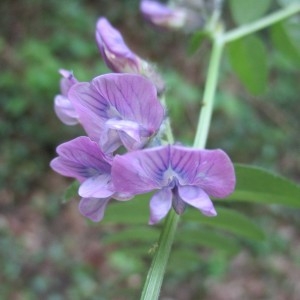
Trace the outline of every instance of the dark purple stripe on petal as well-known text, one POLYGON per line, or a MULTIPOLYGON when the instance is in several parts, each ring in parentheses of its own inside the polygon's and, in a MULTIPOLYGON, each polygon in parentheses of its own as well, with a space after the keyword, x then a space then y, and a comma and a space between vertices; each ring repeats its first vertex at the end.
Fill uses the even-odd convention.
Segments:
POLYGON ((105 155, 101 150, 97 143, 94 142, 87 137, 79 137, 75 139, 68 142, 64 143, 57 147, 57 152, 59 156, 52 161, 50 165, 55 171, 65 176, 77 178, 81 183, 84 179, 92 177, 96 175, 105 174, 110 174, 112 158, 105 155))
POLYGON ((165 166, 168 166, 169 156, 169 145, 164 147, 160 147, 135 151, 126 154, 121 156, 117 155, 114 160, 112 166, 112 179, 115 187, 118 192, 126 192, 135 194, 147 192, 155 189, 159 189, 164 186, 163 175, 166 170, 165 166))

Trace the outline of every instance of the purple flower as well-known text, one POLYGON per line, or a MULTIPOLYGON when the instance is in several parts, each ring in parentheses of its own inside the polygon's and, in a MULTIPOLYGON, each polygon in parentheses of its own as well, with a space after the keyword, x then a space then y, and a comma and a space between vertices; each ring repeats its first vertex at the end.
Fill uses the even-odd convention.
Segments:
POLYGON ((169 28, 174 29, 181 28, 185 25, 187 18, 186 10, 179 8, 170 9, 168 6, 156 1, 142 0, 140 5, 140 9, 143 16, 147 20, 152 24, 159 27, 165 28, 169 28))
POLYGON ((158 190, 152 197, 150 201, 150 218, 149 223, 154 224, 164 218, 172 206, 178 214, 182 214, 187 204, 193 206, 199 210, 205 215, 210 216, 215 216, 216 214, 213 204, 209 197, 224 198, 234 191, 235 183, 235 175, 233 165, 226 153, 221 150, 203 150, 187 148, 182 146, 169 146, 158 147, 131 152, 121 156, 117 155, 114 160, 112 167, 112 181, 119 192, 126 192, 132 194, 139 194, 148 192, 154 190, 158 190))
POLYGON ((78 116, 76 112, 75 111, 73 106, 68 98, 68 93, 71 87, 78 82, 76 78, 74 76, 72 72, 66 70, 60 69, 60 73, 63 77, 60 82, 60 84, 61 94, 56 96, 54 100, 54 109, 58 117, 64 124, 69 125, 74 125, 78 124, 78 116))
POLYGON ((131 74, 106 74, 97 77, 89 83, 79 83, 73 86, 69 92, 69 98, 79 117, 80 122, 91 139, 99 143, 102 149, 106 152, 112 152, 118 148, 122 144, 129 150, 133 150, 141 148, 146 145, 149 141, 158 131, 162 123, 164 116, 164 110, 156 95, 156 88, 151 82, 142 76, 131 74))
POLYGON ((102 56, 106 63, 109 68, 115 72, 126 73, 140 73, 143 62, 139 57, 128 48, 124 41, 120 32, 113 27, 111 25, 106 18, 102 17, 97 21, 96 28, 96 38, 97 44, 102 56))
POLYGON ((75 178, 81 183, 78 193, 82 198, 79 204, 79 209, 82 214, 94 221, 100 221, 103 217, 106 206, 112 197, 119 200, 126 200, 131 197, 127 194, 117 193, 111 179, 111 171, 112 157, 104 154, 97 143, 91 140, 87 137, 79 137, 68 142, 62 144, 57 147, 57 153, 59 156, 53 159, 50 164, 51 168, 58 173, 64 176, 75 178))

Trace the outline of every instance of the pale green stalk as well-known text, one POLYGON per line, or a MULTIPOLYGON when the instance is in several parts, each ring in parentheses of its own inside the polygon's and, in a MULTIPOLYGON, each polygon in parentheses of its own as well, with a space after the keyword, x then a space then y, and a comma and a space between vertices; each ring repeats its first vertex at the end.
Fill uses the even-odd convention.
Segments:
POLYGON ((285 19, 299 12, 300 12, 300 4, 298 3, 292 3, 286 7, 263 18, 252 23, 248 24, 246 24, 238 28, 231 30, 226 33, 224 33, 222 38, 224 43, 228 43, 243 37, 252 33, 256 32, 269 26, 285 19))
POLYGON ((171 250, 180 216, 176 214, 174 210, 171 210, 168 215, 165 221, 164 226, 160 235, 156 251, 153 258, 152 263, 148 272, 147 276, 141 296, 141 300, 155 300, 159 299, 160 291, 167 264, 171 250))
POLYGON ((212 51, 208 69, 207 79, 204 91, 202 105, 200 113, 196 132, 193 146, 196 148, 205 148, 209 130, 213 108, 216 89, 221 58, 223 47, 222 38, 221 40, 222 35, 221 28, 220 32, 216 34, 212 37, 212 51))
MULTIPOLYGON (((267 27, 288 17, 300 11, 300 4, 292 4, 292 5, 252 23, 230 31, 225 34, 219 26, 211 35, 212 43, 212 51, 208 69, 207 81, 204 90, 203 101, 194 142, 194 147, 199 148, 205 148, 207 140, 213 110, 215 94, 217 85, 218 76, 221 60, 222 52, 225 44, 267 27)), ((158 300, 162 283, 170 253, 173 242, 180 217, 172 209, 166 218, 153 259, 152 263, 147 276, 145 282, 140 300, 158 300)), ((169 121, 167 123, 167 136, 170 143, 173 143, 173 137, 169 121)))

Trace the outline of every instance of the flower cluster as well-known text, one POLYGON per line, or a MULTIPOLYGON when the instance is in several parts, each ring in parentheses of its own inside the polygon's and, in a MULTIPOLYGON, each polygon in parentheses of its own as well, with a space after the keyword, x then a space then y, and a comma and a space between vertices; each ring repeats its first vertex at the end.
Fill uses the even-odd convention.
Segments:
POLYGON ((187 205, 193 206, 207 216, 215 216, 216 212, 210 197, 223 198, 233 191, 235 184, 235 177, 233 165, 226 153, 221 150, 203 150, 163 143, 161 139, 166 118, 166 112, 159 98, 163 90, 152 67, 128 48, 119 32, 104 18, 99 18, 96 27, 96 39, 98 47, 106 64, 114 72, 96 77, 89 82, 79 82, 70 71, 61 70, 61 94, 55 97, 54 105, 56 114, 61 121, 68 125, 80 124, 87 134, 57 146, 58 156, 51 161, 50 166, 61 175, 74 178, 80 182, 79 194, 82 198, 79 204, 79 210, 83 215, 96 222, 103 218, 105 209, 111 199, 122 201, 130 200, 136 195, 156 190, 150 201, 150 224, 155 224, 165 217, 171 207, 179 214, 183 213, 187 205))

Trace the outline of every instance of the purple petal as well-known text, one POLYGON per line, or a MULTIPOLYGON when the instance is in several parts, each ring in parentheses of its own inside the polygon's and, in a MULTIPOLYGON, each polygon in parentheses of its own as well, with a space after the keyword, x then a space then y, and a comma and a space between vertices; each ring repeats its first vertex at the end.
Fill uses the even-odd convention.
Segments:
POLYGON ((235 174, 233 165, 227 154, 221 150, 207 150, 191 149, 179 146, 173 146, 171 152, 171 161, 172 169, 177 173, 179 182, 182 185, 191 185, 200 187, 209 195, 219 198, 225 197, 232 193, 235 187, 235 174))
POLYGON ((105 126, 100 136, 99 144, 105 153, 112 153, 119 148, 122 144, 120 137, 119 132, 115 130, 112 130, 106 127, 105 126))
MULTIPOLYGON (((73 86, 69 93, 69 97, 79 116, 79 119, 87 133, 94 140, 98 142, 107 124, 115 122, 115 130, 119 130, 132 136, 133 131, 128 128, 130 124, 138 124, 139 131, 134 133, 135 139, 139 139, 143 136, 144 138, 141 143, 141 148, 149 138, 158 131, 163 120, 164 116, 164 110, 157 98, 155 86, 148 80, 142 76, 130 74, 106 74, 95 78, 91 83, 80 83, 73 86), (126 125, 125 129, 116 128, 116 120, 126 125), (138 133, 140 137, 135 137, 138 133)), ((128 149, 131 150, 129 142, 128 149)))
POLYGON ((169 162, 170 152, 169 145, 165 147, 160 147, 140 150, 131 152, 121 156, 117 155, 113 161, 112 168, 112 181, 117 191, 120 192, 135 194, 143 193, 166 186, 164 176, 164 174, 169 167, 169 162))
POLYGON ((217 214, 215 210, 212 202, 209 197, 201 188, 194 186, 180 186, 179 185, 178 190, 179 195, 183 201, 201 211, 204 215, 209 216, 216 216, 217 214))
POLYGON ((79 117, 79 120, 89 137, 93 140, 98 142, 103 128, 105 124, 107 117, 107 111, 109 110, 109 106, 105 98, 94 89, 93 88, 90 83, 84 82, 86 83, 79 83, 73 86, 70 90, 68 95, 71 102, 74 108, 79 117))
POLYGON ((60 82, 60 84, 61 94, 66 97, 68 96, 68 92, 73 85, 79 81, 74 77, 73 72, 67 70, 61 69, 60 68, 59 72, 63 77, 60 82))
POLYGON ((72 104, 69 100, 68 97, 68 93, 71 87, 78 82, 76 78, 74 77, 72 72, 66 70, 60 69, 60 73, 63 77, 60 81, 60 83, 61 95, 57 95, 55 98, 54 103, 54 108, 56 113, 58 117, 64 124, 69 125, 73 125, 78 124, 78 116, 72 104))
POLYGON ((110 174, 102 174, 100 175, 91 177, 84 181, 81 185, 78 192, 81 197, 90 198, 106 198, 112 196, 114 193, 114 189, 111 183, 111 178, 110 174))
POLYGON ((183 27, 186 21, 187 17, 186 12, 179 8, 172 9, 165 5, 156 1, 145 0, 141 1, 140 9, 143 16, 147 20, 154 25, 159 27, 168 28, 178 28, 183 27))
POLYGON ((178 188, 177 186, 173 188, 172 193, 173 191, 173 196, 172 205, 176 213, 179 215, 183 214, 185 210, 187 205, 182 199, 179 195, 178 192, 178 188))
POLYGON ((101 53, 103 58, 110 69, 115 72, 128 73, 140 73, 140 68, 141 62, 140 58, 131 51, 127 46, 124 41, 120 32, 110 25, 107 19, 102 17, 97 21, 96 28, 96 39, 98 47, 101 53))
POLYGON ((105 174, 110 174, 111 168, 111 158, 106 156, 101 150, 98 145, 98 144, 92 141, 87 137, 79 137, 68 142, 64 143, 57 147, 57 152, 59 156, 51 161, 50 165, 52 169, 62 175, 75 178, 81 182, 88 178, 92 177, 96 175, 105 174))
POLYGON ((69 99, 64 96, 60 95, 57 95, 54 100, 54 108, 55 112, 58 117, 64 124, 69 125, 74 125, 78 124, 78 115, 75 110, 69 99))
POLYGON ((140 130, 140 125, 137 123, 132 121, 120 120, 115 120, 111 119, 106 122, 106 126, 112 129, 113 129, 125 132, 128 136, 135 140, 139 142, 141 141, 140 130))
POLYGON ((170 189, 168 188, 164 188, 153 195, 150 201, 150 217, 149 224, 152 225, 157 223, 166 216, 170 209, 172 205, 172 193, 170 189))
POLYGON ((79 210, 81 214, 95 222, 97 222, 101 221, 104 215, 105 210, 110 198, 103 199, 91 198, 82 198, 79 204, 79 210))
POLYGON ((107 113, 107 117, 111 118, 119 116, 122 120, 126 120, 135 122, 152 132, 156 131, 160 126, 164 117, 164 109, 158 100, 155 86, 147 79, 142 76, 133 74, 107 74, 95 78, 92 82, 93 88, 108 101, 110 110, 107 113))

